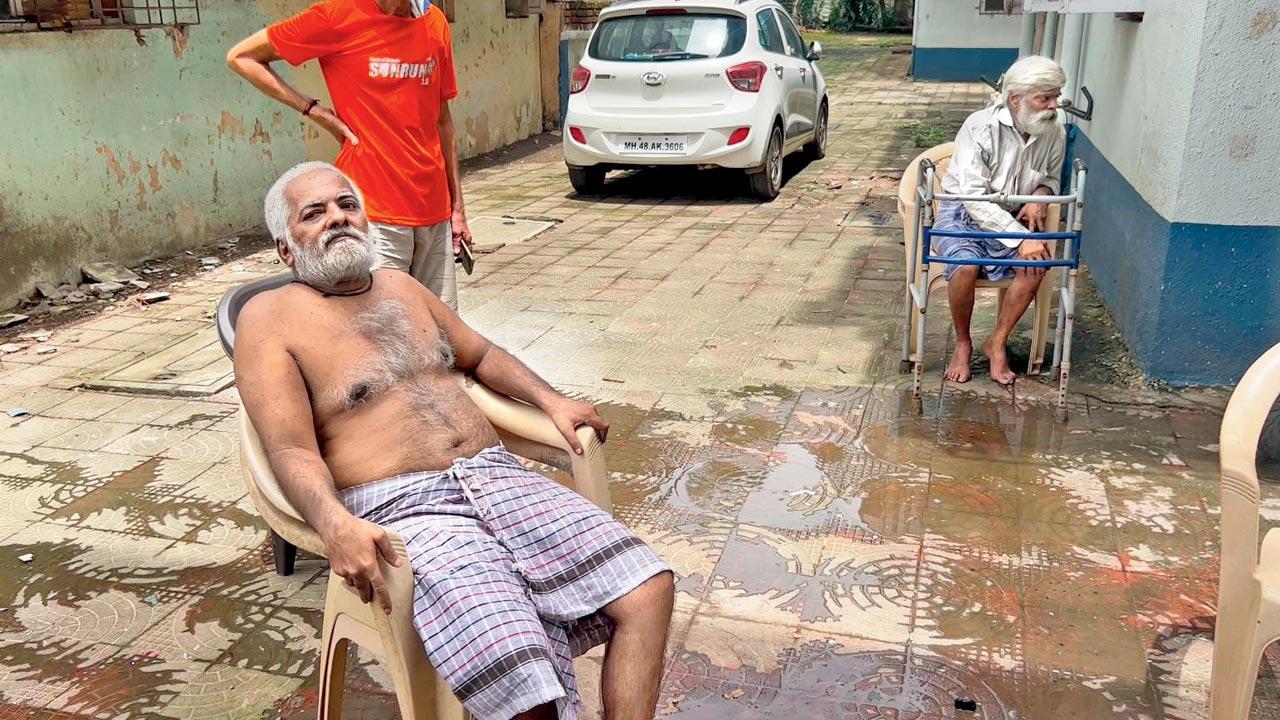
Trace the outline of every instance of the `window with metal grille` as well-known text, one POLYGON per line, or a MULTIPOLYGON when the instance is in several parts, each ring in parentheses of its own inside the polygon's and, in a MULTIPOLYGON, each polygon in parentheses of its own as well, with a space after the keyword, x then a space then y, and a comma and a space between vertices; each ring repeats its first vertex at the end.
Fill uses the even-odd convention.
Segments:
POLYGON ((511 18, 523 18, 529 16, 530 4, 529 0, 505 0, 506 17, 511 18))
POLYGON ((0 0, 0 32, 41 31, 59 30, 69 32, 87 29, 108 29, 115 28, 130 29, 194 25, 200 22, 199 0, 0 0))
POLYGON ((1006 14, 1015 9, 1010 7, 1011 4, 1016 4, 1020 6, 1022 2, 1011 3, 1010 0, 979 0, 979 4, 978 9, 980 13, 995 13, 1006 14))

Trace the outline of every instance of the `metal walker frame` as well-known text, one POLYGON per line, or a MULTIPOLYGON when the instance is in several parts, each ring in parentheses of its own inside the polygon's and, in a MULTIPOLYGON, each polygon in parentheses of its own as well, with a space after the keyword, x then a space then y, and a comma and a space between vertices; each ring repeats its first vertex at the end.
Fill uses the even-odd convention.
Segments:
POLYGON ((1060 267, 1068 269, 1059 286, 1059 301, 1052 368, 1058 371, 1058 390, 1057 409, 1060 417, 1065 416, 1067 389, 1071 367, 1070 356, 1075 317, 1076 290, 1082 238, 1083 198, 1087 169, 1082 160, 1076 158, 1071 165, 1070 194, 1053 196, 994 193, 983 195, 956 195, 933 192, 936 170, 933 161, 925 160, 919 164, 916 189, 917 201, 914 220, 918 241, 909 251, 909 266, 915 268, 913 279, 907 286, 905 309, 906 320, 902 342, 902 361, 910 364, 913 377, 913 402, 920 407, 931 264, 1042 268, 1047 270, 1060 267), (1025 233, 933 230, 935 200, 992 202, 1021 205, 1026 203, 1067 205, 1066 231, 1025 233), (1061 256, 1047 260, 946 258, 931 253, 931 241, 934 236, 943 237, 1031 239, 1049 241, 1066 241, 1061 256), (919 312, 916 334, 915 353, 911 352, 911 314, 919 312))

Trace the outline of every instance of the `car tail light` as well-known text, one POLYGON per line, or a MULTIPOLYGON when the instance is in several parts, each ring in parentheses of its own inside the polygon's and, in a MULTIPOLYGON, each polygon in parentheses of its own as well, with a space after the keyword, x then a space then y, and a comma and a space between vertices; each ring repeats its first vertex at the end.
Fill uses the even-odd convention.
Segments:
POLYGON ((762 62, 755 61, 732 66, 725 72, 729 81, 736 89, 746 92, 759 92, 761 88, 763 79, 767 71, 766 65, 762 62))
POLYGON ((591 72, 586 68, 579 65, 572 71, 569 86, 569 90, 570 94, 575 94, 581 92, 586 89, 591 77, 591 72))
POLYGON ((654 8, 646 11, 646 15, 677 15, 686 14, 686 10, 682 8, 654 8))
POLYGON ((750 127, 739 127, 732 132, 728 140, 727 145, 736 145, 746 140, 750 131, 750 127))
POLYGON ((569 128, 570 135, 572 139, 580 144, 586 144, 587 142, 584 134, 581 128, 573 126, 569 128))

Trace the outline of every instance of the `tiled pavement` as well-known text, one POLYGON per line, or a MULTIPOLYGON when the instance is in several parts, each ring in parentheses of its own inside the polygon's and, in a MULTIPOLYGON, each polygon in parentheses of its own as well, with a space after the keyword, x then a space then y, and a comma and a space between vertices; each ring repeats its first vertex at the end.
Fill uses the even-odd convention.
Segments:
MULTIPOLYGON (((775 203, 744 200, 736 174, 641 174, 612 181, 606 197, 576 198, 547 139, 467 174, 470 213, 555 219, 553 230, 482 256, 462 291, 463 317, 568 392, 597 401, 613 424, 608 450, 617 515, 667 557, 679 574, 678 601, 658 716, 678 718, 1203 718, 1217 569, 1216 413, 1174 394, 1157 406, 1104 402, 1127 396, 1112 387, 1074 396, 1070 421, 1060 425, 1039 398, 1047 387, 1030 380, 1014 399, 979 379, 966 388, 944 387, 934 372, 922 414, 913 411, 897 364, 902 254, 892 198, 899 170, 915 151, 904 125, 912 119, 952 128, 985 98, 981 86, 912 84, 903 78, 908 58, 865 38, 824 38, 833 120, 829 159, 798 169, 775 203), (976 713, 956 709, 956 699, 976 700, 976 713)), ((85 381, 193 336, 188 348, 213 341, 207 313, 227 288, 281 268, 264 253, 184 281, 167 304, 117 310, 57 332, 46 342, 0 360, 0 410, 22 406, 30 416, 5 421, 0 447, 0 718, 304 718, 315 714, 314 664, 325 568, 305 558, 292 578, 273 574, 264 527, 245 496, 236 458, 234 388, 203 397, 157 397, 77 389, 85 381)), ((394 717, 385 673, 367 657, 349 672, 348 718, 394 717)), ((165 362, 214 386, 230 366, 205 351, 165 362)), ((1280 711, 1273 661, 1260 685, 1255 718, 1280 711)), ((596 651, 578 664, 593 714, 600 656, 596 651)), ((945 321, 930 334, 935 358, 946 350, 945 321)), ((1280 493, 1268 490, 1268 520, 1280 520, 1280 493)))

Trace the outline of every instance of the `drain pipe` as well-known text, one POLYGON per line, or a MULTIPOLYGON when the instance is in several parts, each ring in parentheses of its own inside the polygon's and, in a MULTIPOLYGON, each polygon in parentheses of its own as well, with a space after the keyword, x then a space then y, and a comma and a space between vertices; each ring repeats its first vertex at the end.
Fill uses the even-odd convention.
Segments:
POLYGON ((1057 42, 1057 31, 1059 18, 1059 14, 1055 12, 1046 12, 1040 56, 1054 58, 1057 42))
POLYGON ((1022 16, 1021 39, 1019 51, 1019 58, 1026 57, 1034 53, 1034 41, 1036 21, 1036 14, 1028 11, 1024 9, 1022 16))
MULTIPOLYGON (((1079 93, 1081 85, 1081 72, 1083 68, 1083 46, 1087 19, 1088 15, 1083 13, 1070 13, 1066 17, 1061 55, 1058 61, 1068 78, 1061 96, 1078 105, 1080 100, 1079 93)), ((1066 182, 1069 177, 1071 163, 1075 156, 1075 141, 1078 130, 1074 116, 1063 113, 1062 116, 1066 122, 1066 137, 1065 158, 1061 181, 1066 182)))
POLYGON ((1080 73, 1082 69, 1082 52, 1087 15, 1083 13, 1070 13, 1066 17, 1060 63, 1067 76, 1067 82, 1063 90, 1063 96, 1073 102, 1078 102, 1077 95, 1081 84, 1080 79, 1080 73))

